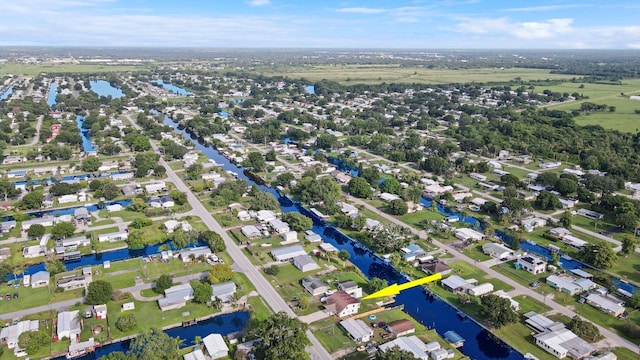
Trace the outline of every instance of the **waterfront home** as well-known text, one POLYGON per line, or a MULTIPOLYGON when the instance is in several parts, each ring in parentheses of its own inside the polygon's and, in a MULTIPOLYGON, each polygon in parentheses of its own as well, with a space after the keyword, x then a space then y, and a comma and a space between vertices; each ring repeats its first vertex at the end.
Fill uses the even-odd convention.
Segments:
POLYGON ((9 248, 0 248, 0 262, 5 260, 11 257, 11 249, 9 248))
POLYGON ((32 288, 36 288, 49 286, 50 278, 50 273, 47 271, 39 271, 32 275, 30 280, 31 286, 32 288))
POLYGON ((91 337, 87 341, 79 342, 71 342, 68 349, 68 353, 67 357, 70 358, 78 357, 93 352, 96 346, 95 338, 91 337))
POLYGON ((44 256, 46 255, 47 251, 46 247, 39 245, 34 245, 32 246, 28 246, 23 249, 23 257, 26 258, 34 258, 44 256))
POLYGON ((342 290, 338 290, 332 294, 328 297, 324 306, 327 311, 331 314, 335 315, 341 318, 344 317, 356 314, 361 306, 360 301, 342 290))
POLYGON ((389 202, 390 202, 394 200, 399 199, 399 196, 395 194, 392 194, 384 192, 380 194, 379 193, 379 197, 382 201, 389 202))
POLYGON ((557 290, 568 294, 572 296, 580 293, 594 289, 597 285, 591 280, 582 278, 577 280, 570 276, 559 276, 554 274, 546 278, 546 281, 548 285, 557 290))
POLYGON ((280 234, 281 238, 283 239, 281 243, 281 245, 283 245, 291 243, 299 242, 296 231, 288 231, 280 234))
POLYGON ((98 241, 101 242, 127 241, 128 237, 128 232, 126 231, 117 231, 119 232, 114 232, 103 234, 98 235, 98 241))
POLYGON ((187 222, 189 221, 183 221, 169 220, 164 223, 164 226, 166 230, 166 234, 168 234, 172 233, 176 230, 179 229, 186 232, 186 231, 190 231, 193 229, 191 225, 187 222))
POLYGON ((309 241, 311 243, 322 242, 322 237, 311 230, 306 230, 305 233, 305 239, 309 241))
POLYGON ((526 232, 531 232, 535 229, 539 227, 543 227, 547 225, 547 221, 548 220, 537 217, 533 217, 525 219, 524 219, 520 222, 526 232))
POLYGON ((358 209, 354 206, 345 202, 341 202, 337 204, 340 206, 340 211, 345 215, 350 216, 358 213, 358 209))
POLYGON ((89 246, 90 244, 90 239, 83 235, 79 236, 63 239, 57 241, 58 245, 64 248, 76 247, 83 246, 89 246))
POLYGON ((52 216, 43 216, 39 218, 35 218, 28 220, 26 220, 21 223, 21 230, 24 231, 28 231, 31 226, 35 224, 39 224, 46 227, 51 226, 53 226, 55 222, 55 218, 52 216))
POLYGON ((309 255, 305 254, 304 255, 300 255, 293 258, 292 261, 293 265, 298 269, 303 272, 306 272, 316 270, 320 268, 320 267, 309 255))
POLYGON ((589 294, 585 299, 586 303, 598 309, 615 317, 619 317, 623 315, 625 311, 624 303, 625 302, 613 296, 608 294, 604 295, 595 292, 589 294))
POLYGON ((533 255, 527 255, 519 258, 514 266, 518 269, 522 269, 532 274, 536 275, 545 272, 547 266, 547 262, 543 259, 537 256, 533 255))
POLYGON ((457 348, 458 347, 462 346, 465 340, 465 339, 460 336, 460 335, 453 331, 448 331, 443 334, 443 338, 453 346, 457 348))
POLYGON ((493 243, 486 243, 482 245, 482 250, 484 254, 491 256, 500 260, 506 259, 514 255, 514 251, 501 244, 493 243))
POLYGON ((197 348, 191 352, 183 355, 183 360, 206 360, 205 356, 201 349, 197 348))
POLYGON ((48 208, 53 207, 54 203, 54 196, 51 194, 49 193, 44 195, 42 205, 44 208, 48 208))
POLYGON ((65 291, 67 291, 86 287, 92 280, 83 275, 69 275, 58 279, 57 283, 57 287, 61 288, 65 291))
POLYGON ((567 235, 570 235, 571 233, 568 229, 561 227, 557 227, 549 230, 550 235, 555 236, 553 237, 561 238, 567 235))
POLYGON ((276 219, 276 213, 270 210, 258 210, 256 214, 256 218, 258 222, 262 223, 266 223, 274 219, 276 219))
POLYGON ((134 173, 132 172, 119 172, 117 173, 113 173, 109 175, 109 179, 110 178, 114 181, 125 181, 130 180, 134 178, 134 173))
POLYGON ((275 218, 268 221, 269 225, 273 230, 275 232, 278 234, 283 234, 290 231, 290 228, 288 224, 277 218, 275 218))
POLYGON ((232 281, 222 282, 224 283, 211 284, 212 289, 212 293, 211 300, 218 299, 224 303, 229 303, 232 299, 237 290, 236 284, 232 281))
POLYGON ((467 289, 467 293, 472 296, 482 296, 490 293, 493 292, 494 288, 493 289, 493 284, 489 283, 484 283, 472 287, 467 289))
POLYGON ((59 312, 58 315, 56 324, 57 332, 57 339, 69 338, 71 342, 77 342, 81 332, 81 324, 78 310, 73 311, 69 311, 59 312))
POLYGON ((9 232, 10 231, 16 227, 17 223, 15 220, 12 220, 8 221, 0 222, 0 232, 5 233, 9 232))
POLYGON ((211 249, 207 246, 201 246, 197 247, 179 250, 179 256, 183 263, 187 263, 202 260, 200 259, 205 259, 212 254, 211 249))
POLYGON ((272 250, 271 254, 275 260, 280 262, 289 261, 298 256, 302 255, 306 255, 307 253, 302 246, 298 245, 294 245, 289 247, 279 248, 272 250))
POLYGON ((9 326, 3 327, 0 331, 0 343, 3 342, 6 344, 9 349, 14 349, 18 343, 18 339, 21 334, 25 332, 34 331, 38 331, 39 325, 39 320, 25 320, 9 326))
POLYGON ((184 284, 176 285, 169 288, 164 291, 165 298, 158 299, 158 304, 162 312, 168 310, 177 309, 186 306, 186 302, 193 299, 193 295, 194 291, 189 282, 184 284))
POLYGON ((206 350, 212 360, 213 359, 224 358, 228 356, 229 349, 225 342, 223 338, 220 334, 210 334, 202 339, 204 345, 206 350))
POLYGON ((371 232, 381 230, 383 227, 381 223, 377 220, 369 218, 368 217, 365 221, 364 229, 367 231, 371 232))
POLYGON ((387 323, 387 330, 395 336, 398 337, 415 333, 415 326, 410 320, 406 319, 402 319, 394 321, 387 323))
POLYGON ((92 219, 87 208, 83 207, 79 207, 79 208, 74 209, 74 219, 77 221, 83 221, 88 222, 92 219))
POLYGON ((308 276, 301 279, 301 284, 305 290, 309 292, 313 296, 317 296, 327 292, 329 288, 328 285, 318 278, 314 276, 308 276))
POLYGON ((428 274, 433 274, 440 273, 443 277, 451 273, 452 272, 452 268, 448 266, 448 265, 441 261, 435 261, 437 262, 433 262, 422 265, 422 271, 428 274))
POLYGON ((383 344, 378 347, 381 352, 385 353, 396 348, 405 351, 410 352, 414 358, 424 360, 428 360, 429 356, 426 346, 422 340, 413 334, 412 336, 407 336, 399 337, 393 340, 383 344))
POLYGON ((350 295, 356 298, 360 298, 363 296, 362 289, 355 281, 351 280, 343 280, 345 281, 338 282, 337 286, 338 290, 342 290, 346 292, 350 295))
POLYGON ((374 332, 363 320, 350 318, 342 321, 338 324, 347 332, 350 338, 357 342, 366 342, 370 341, 374 334, 374 332))
POLYGON ((459 228, 454 231, 455 235, 455 237, 461 240, 466 241, 479 241, 484 240, 485 236, 484 234, 470 228, 459 228))

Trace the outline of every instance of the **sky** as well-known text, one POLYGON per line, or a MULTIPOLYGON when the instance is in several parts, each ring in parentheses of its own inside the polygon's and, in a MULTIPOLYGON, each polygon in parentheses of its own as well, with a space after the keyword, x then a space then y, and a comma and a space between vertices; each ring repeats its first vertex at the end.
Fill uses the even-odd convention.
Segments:
POLYGON ((584 0, 530 1, 476 0, 111 0, 0 0, 0 46, 16 45, 37 46, 110 46, 165 47, 262 48, 394 48, 441 49, 640 49, 640 3, 636 0, 610 0, 606 1, 584 0))

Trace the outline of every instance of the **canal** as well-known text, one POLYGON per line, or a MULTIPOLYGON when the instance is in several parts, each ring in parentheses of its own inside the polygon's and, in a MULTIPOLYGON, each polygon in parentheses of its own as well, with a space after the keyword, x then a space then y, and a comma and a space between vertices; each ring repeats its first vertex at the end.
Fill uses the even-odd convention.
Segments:
MULTIPOLYGON (((474 359, 506 359, 510 360, 523 359, 522 355, 471 320, 459 317, 457 310, 438 298, 424 292, 423 288, 417 287, 402 292, 396 299, 397 303, 404 305, 405 311, 428 328, 435 328, 438 333, 442 335, 445 331, 453 330, 462 336, 466 341, 460 349, 464 354, 474 359)), ((293 203, 287 197, 280 197, 274 189, 258 185, 261 190, 269 192, 278 197, 283 212, 297 211, 311 217, 314 221, 313 231, 319 234, 325 242, 331 243, 339 249, 343 249, 350 253, 350 261, 362 271, 369 278, 378 277, 386 280, 390 283, 402 283, 408 281, 403 275, 372 252, 315 216, 298 204, 293 203)), ((215 149, 201 145, 195 140, 191 139, 196 149, 223 166, 225 170, 234 171, 251 185, 255 184, 243 174, 242 170, 230 162, 215 149)), ((186 138, 190 138, 186 131, 178 129, 178 124, 174 122, 166 115, 163 123, 171 127, 186 138)))

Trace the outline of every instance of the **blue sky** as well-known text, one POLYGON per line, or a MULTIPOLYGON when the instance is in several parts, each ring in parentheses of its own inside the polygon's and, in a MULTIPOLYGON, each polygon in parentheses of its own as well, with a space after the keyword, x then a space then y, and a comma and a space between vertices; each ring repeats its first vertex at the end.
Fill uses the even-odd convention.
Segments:
POLYGON ((594 1, 590 0, 525 1, 461 0, 181 0, 0 0, 0 45, 84 46, 219 47, 368 48, 470 48, 485 49, 508 48, 576 49, 581 48, 604 49, 640 49, 640 2, 627 0, 594 1))

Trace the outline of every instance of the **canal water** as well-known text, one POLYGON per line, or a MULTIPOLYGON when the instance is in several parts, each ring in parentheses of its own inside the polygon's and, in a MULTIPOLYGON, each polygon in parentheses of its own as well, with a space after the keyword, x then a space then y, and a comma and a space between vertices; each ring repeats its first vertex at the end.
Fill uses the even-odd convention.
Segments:
POLYGON ((46 104, 50 107, 54 106, 57 102, 57 93, 58 85, 57 81, 53 81, 50 85, 48 90, 46 104))
MULTIPOLYGON (((217 333, 225 336, 242 330, 246 325, 251 315, 247 312, 242 311, 221 315, 199 322, 195 325, 187 327, 177 327, 164 331, 172 337, 178 337, 184 341, 180 344, 180 348, 184 348, 195 345, 194 340, 197 335, 203 338, 212 333, 217 333)), ((77 358, 79 360, 95 360, 102 356, 119 351, 126 352, 129 348, 131 340, 128 340, 111 344, 99 348, 93 353, 77 358)), ((63 356, 54 359, 57 360, 67 359, 63 356)))
MULTIPOLYGON (((445 331, 453 330, 462 336, 466 341, 460 349, 464 354, 474 359, 496 359, 521 360, 523 356, 508 345, 493 336, 473 321, 459 317, 456 309, 447 304, 440 299, 424 292, 423 288, 417 287, 402 292, 396 299, 397 303, 404 305, 406 312, 429 328, 435 328, 438 333, 442 335, 445 331)), ((280 197, 274 189, 257 185, 261 190, 269 192, 277 196, 280 202, 282 211, 287 212, 296 211, 312 218, 314 222, 313 231, 319 234, 325 242, 331 243, 339 249, 344 249, 351 255, 350 261, 362 271, 368 278, 378 277, 386 280, 390 283, 405 283, 407 279, 390 265, 354 240, 348 237, 315 216, 298 204, 294 203, 285 197, 280 197)), ((245 176, 240 169, 230 162, 215 149, 201 145, 197 141, 193 141, 194 146, 207 156, 223 166, 227 170, 233 171, 250 184, 255 184, 245 176)), ((164 124, 172 127, 177 132, 190 139, 185 130, 179 130, 176 124, 168 116, 164 116, 164 124)))
POLYGON ((305 87, 305 92, 309 94, 315 94, 315 86, 313 85, 308 85, 306 86, 305 87))
POLYGON ((3 100, 9 97, 13 92, 13 86, 12 86, 1 92, 0 93, 0 100, 3 100))
POLYGON ((114 98, 120 98, 124 96, 124 92, 120 89, 112 86, 108 81, 102 80, 90 80, 90 89, 99 96, 111 97, 114 98))
POLYGON ((184 89, 174 85, 170 83, 168 83, 158 79, 158 80, 151 81, 155 84, 161 85, 163 88, 177 95, 186 96, 191 94, 191 93, 184 89))
POLYGON ((76 115, 76 124, 79 130, 82 140, 82 148, 85 153, 90 152, 94 152, 95 148, 91 140, 89 132, 90 129, 84 127, 84 117, 80 115, 76 115))

